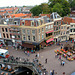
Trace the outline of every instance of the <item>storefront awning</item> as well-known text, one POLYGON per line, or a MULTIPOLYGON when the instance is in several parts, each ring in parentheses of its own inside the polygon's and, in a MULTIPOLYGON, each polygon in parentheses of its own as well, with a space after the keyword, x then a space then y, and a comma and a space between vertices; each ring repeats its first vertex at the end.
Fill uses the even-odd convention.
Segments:
POLYGON ((51 30, 51 31, 46 32, 47 34, 53 32, 55 30, 51 30))
POLYGON ((50 43, 48 42, 55 40, 52 38, 48 40, 47 39, 46 43, 50 43))

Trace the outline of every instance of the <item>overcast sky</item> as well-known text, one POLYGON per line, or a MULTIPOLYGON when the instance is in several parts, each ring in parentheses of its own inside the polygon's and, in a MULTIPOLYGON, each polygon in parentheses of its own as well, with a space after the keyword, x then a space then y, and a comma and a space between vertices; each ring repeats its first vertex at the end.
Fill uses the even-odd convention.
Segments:
POLYGON ((0 0, 0 7, 9 6, 24 6, 22 5, 28 6, 32 6, 42 4, 40 3, 45 3, 46 2, 47 4, 48 0, 0 0))

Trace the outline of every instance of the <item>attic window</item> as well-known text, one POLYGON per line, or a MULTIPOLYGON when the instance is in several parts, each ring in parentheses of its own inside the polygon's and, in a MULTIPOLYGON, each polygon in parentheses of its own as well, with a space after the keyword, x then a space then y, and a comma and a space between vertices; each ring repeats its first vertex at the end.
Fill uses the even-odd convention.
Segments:
POLYGON ((34 21, 32 21, 31 24, 31 26, 34 26, 34 21))
POLYGON ((22 25, 24 25, 24 22, 22 22, 22 25))

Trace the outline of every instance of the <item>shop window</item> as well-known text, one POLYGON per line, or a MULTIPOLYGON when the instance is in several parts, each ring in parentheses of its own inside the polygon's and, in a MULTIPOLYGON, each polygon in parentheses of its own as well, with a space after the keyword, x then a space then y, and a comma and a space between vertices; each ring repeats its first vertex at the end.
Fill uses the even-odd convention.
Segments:
POLYGON ((75 32, 75 28, 74 31, 72 32, 75 32))
POLYGON ((72 32, 72 28, 70 31, 72 32))
POLYGON ((4 32, 4 28, 2 28, 3 33, 4 32))

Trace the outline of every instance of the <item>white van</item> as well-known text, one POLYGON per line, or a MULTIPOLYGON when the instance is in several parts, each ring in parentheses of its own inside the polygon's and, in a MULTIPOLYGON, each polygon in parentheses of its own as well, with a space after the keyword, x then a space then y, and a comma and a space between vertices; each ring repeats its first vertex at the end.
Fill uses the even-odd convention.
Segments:
POLYGON ((4 49, 0 49, 0 55, 1 57, 5 57, 8 58, 9 57, 9 53, 8 50, 4 49))

